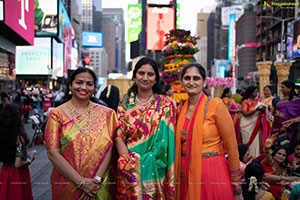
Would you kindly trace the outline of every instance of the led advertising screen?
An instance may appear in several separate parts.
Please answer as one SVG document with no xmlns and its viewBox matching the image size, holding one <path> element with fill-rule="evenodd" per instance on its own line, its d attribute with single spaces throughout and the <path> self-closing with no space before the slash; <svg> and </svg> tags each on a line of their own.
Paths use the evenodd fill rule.
<svg viewBox="0 0 300 200">
<path fill-rule="evenodd" d="M 59 18 L 59 32 L 58 36 L 60 40 L 64 43 L 64 76 L 67 77 L 67 73 L 68 69 L 71 69 L 72 65 L 72 56 L 71 58 L 72 51 L 71 53 L 72 45 L 72 39 L 76 38 L 75 37 L 75 33 L 73 29 L 72 25 L 64 5 L 61 0 L 59 0 L 59 10 L 58 14 Z"/>
<path fill-rule="evenodd" d="M 103 34 L 100 32 L 96 32 L 82 31 L 82 46 L 85 47 L 103 47 Z"/>
<path fill-rule="evenodd" d="M 52 76 L 55 80 L 57 76 L 58 77 L 63 77 L 64 73 L 64 68 L 63 66 L 64 62 L 63 47 L 63 43 L 58 43 L 55 39 L 51 39 L 53 40 L 53 44 L 52 65 Z"/>
<path fill-rule="evenodd" d="M 6 0 L 4 4 L 4 20 L 5 24 L 27 41 L 28 43 L 33 44 L 34 40 L 34 28 L 33 30 L 34 24 L 34 8 L 34 0 Z"/>
<path fill-rule="evenodd" d="M 58 22 L 57 11 L 58 9 L 57 0 L 34 0 L 34 28 L 36 36 L 54 36 L 58 34 L 57 30 Z"/>
<path fill-rule="evenodd" d="M 151 4 L 162 5 L 173 5 L 174 4 L 173 0 L 147 0 L 147 4 Z"/>
<path fill-rule="evenodd" d="M 51 66 L 51 53 L 50 55 L 51 47 L 51 38 L 34 38 L 34 40 L 35 46 L 17 46 L 16 49 L 16 74 L 19 75 L 48 75 L 49 72 L 48 67 L 50 70 Z"/>
<path fill-rule="evenodd" d="M 294 23 L 293 38 L 293 57 L 295 56 L 299 56 L 300 54 L 300 20 L 299 20 Z"/>
<path fill-rule="evenodd" d="M 229 25 L 228 36 L 228 57 L 229 63 L 232 63 L 232 60 L 234 47 L 235 43 L 234 45 L 235 30 L 234 32 L 235 16 L 235 14 L 231 14 L 230 17 Z"/>
<path fill-rule="evenodd" d="M 165 40 L 165 34 L 166 34 L 172 29 L 174 29 L 174 22 L 175 18 L 174 13 L 174 8 L 168 7 L 148 7 L 147 10 L 147 40 L 146 38 L 147 44 L 147 50 L 162 50 L 164 46 Z"/>
<path fill-rule="evenodd" d="M 293 22 L 289 22 L 287 26 L 287 41 L 286 48 L 287 56 L 288 60 L 290 58 L 292 58 L 293 54 L 293 34 L 294 24 Z"/>
<path fill-rule="evenodd" d="M 239 21 L 237 20 L 244 14 L 244 10 L 243 5 L 237 5 L 233 6 L 227 7 L 222 7 L 221 10 L 221 18 L 222 16 L 221 22 L 222 20 L 222 26 L 229 26 L 230 20 L 230 16 L 231 14 L 235 14 L 235 21 Z"/>
<path fill-rule="evenodd" d="M 0 21 L 3 21 L 4 19 L 4 2 L 0 0 Z"/>
<path fill-rule="evenodd" d="M 129 4 L 128 7 L 128 43 L 138 40 L 138 36 L 142 29 L 142 7 L 141 3 L 137 4 Z"/>
</svg>

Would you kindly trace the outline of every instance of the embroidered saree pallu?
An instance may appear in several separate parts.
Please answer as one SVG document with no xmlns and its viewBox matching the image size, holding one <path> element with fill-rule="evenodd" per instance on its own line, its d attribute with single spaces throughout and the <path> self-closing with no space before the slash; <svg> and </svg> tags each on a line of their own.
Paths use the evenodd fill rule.
<svg viewBox="0 0 300 200">
<path fill-rule="evenodd" d="M 129 151 L 129 155 L 122 155 L 118 161 L 117 199 L 173 199 L 174 195 L 174 136 L 174 129 L 175 113 L 174 106 L 170 99 L 162 95 L 155 95 L 152 102 L 147 105 L 143 105 L 129 104 L 129 99 L 123 99 L 118 109 L 118 114 L 121 127 L 118 131 L 117 137 L 124 139 Z"/>
<path fill-rule="evenodd" d="M 75 124 L 73 119 L 70 119 L 61 107 L 54 108 L 50 113 L 46 127 L 45 138 L 47 150 L 56 149 L 60 149 L 61 154 L 72 167 L 83 177 L 92 178 L 98 169 L 106 154 L 113 144 L 113 135 L 118 125 L 117 117 L 113 110 L 99 105 L 94 105 L 92 110 L 93 114 L 84 117 L 80 116 L 75 117 L 80 123 L 81 129 L 86 130 L 92 119 L 92 127 L 89 132 L 88 135 L 81 132 Z M 52 195 L 52 200 L 65 199 L 76 199 L 81 195 L 82 190 L 78 189 L 75 184 L 67 179 L 58 172 L 56 168 L 54 168 L 51 175 Z"/>
</svg>

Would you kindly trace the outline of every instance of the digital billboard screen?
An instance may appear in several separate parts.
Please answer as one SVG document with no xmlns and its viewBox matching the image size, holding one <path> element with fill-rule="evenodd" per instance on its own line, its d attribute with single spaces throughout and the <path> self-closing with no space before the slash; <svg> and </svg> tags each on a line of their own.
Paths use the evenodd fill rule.
<svg viewBox="0 0 300 200">
<path fill-rule="evenodd" d="M 34 40 L 34 28 L 33 30 L 34 24 L 34 0 L 6 0 L 4 4 L 4 20 L 5 24 L 11 28 L 14 31 L 28 42 L 28 43 L 33 44 Z"/>
<path fill-rule="evenodd" d="M 300 54 L 300 20 L 299 20 L 294 23 L 293 38 L 293 51 L 292 49 L 293 53 L 293 57 L 295 56 L 299 56 Z"/>
<path fill-rule="evenodd" d="M 19 75 L 48 75 L 49 71 L 48 68 L 51 68 L 51 62 L 50 64 L 51 54 L 50 55 L 51 47 L 51 38 L 34 38 L 34 41 L 35 45 L 33 46 L 17 46 L 16 49 L 16 74 Z"/>
<path fill-rule="evenodd" d="M 52 1 L 46 0 L 35 0 L 34 3 L 34 29 L 36 36 L 53 36 L 57 35 L 58 19 L 58 15 L 57 11 L 58 9 L 57 0 L 50 0 Z"/>
<path fill-rule="evenodd" d="M 103 47 L 103 34 L 100 32 L 96 32 L 82 31 L 82 46 L 85 47 Z"/>
<path fill-rule="evenodd" d="M 168 7 L 148 7 L 147 10 L 147 40 L 146 38 L 147 44 L 147 50 L 162 50 L 164 46 L 165 40 L 165 34 L 166 34 L 172 29 L 174 29 L 175 19 L 174 13 L 174 8 Z"/>
<path fill-rule="evenodd" d="M 63 77 L 64 73 L 64 66 L 63 68 L 64 61 L 63 48 L 63 43 L 58 43 L 53 37 L 52 41 L 53 40 L 52 44 L 53 44 L 52 65 L 52 76 L 57 77 Z"/>
<path fill-rule="evenodd" d="M 128 7 L 128 40 L 127 42 L 129 43 L 138 40 L 138 36 L 142 29 L 142 7 L 141 3 L 137 4 L 129 4 Z"/>
</svg>

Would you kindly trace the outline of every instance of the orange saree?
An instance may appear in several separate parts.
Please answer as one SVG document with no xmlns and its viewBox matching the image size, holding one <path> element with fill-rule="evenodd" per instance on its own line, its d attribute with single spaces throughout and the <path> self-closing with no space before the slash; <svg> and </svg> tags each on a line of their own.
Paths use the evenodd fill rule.
<svg viewBox="0 0 300 200">
<path fill-rule="evenodd" d="M 111 109 L 95 104 L 92 110 L 93 114 L 89 115 L 84 118 L 81 116 L 77 116 L 77 118 L 80 122 L 82 128 L 87 129 L 90 120 L 93 120 L 91 129 L 88 135 L 81 133 L 76 126 L 73 119 L 70 119 L 61 107 L 54 108 L 50 113 L 45 132 L 45 138 L 47 150 L 54 149 L 60 149 L 61 154 L 66 160 L 81 176 L 90 178 L 93 177 L 99 167 L 107 152 L 113 146 L 113 140 L 112 138 L 116 128 L 119 126 L 115 112 Z M 82 191 L 77 188 L 75 184 L 71 182 L 59 173 L 54 166 L 51 176 L 52 194 L 52 199 L 58 200 L 59 199 L 77 199 Z"/>
<path fill-rule="evenodd" d="M 228 199 L 233 199 L 233 194 L 232 189 L 239 188 L 240 180 L 239 161 L 234 129 L 231 118 L 227 109 L 220 99 L 214 98 L 210 100 L 204 122 L 203 121 L 207 97 L 203 94 L 193 112 L 192 116 L 189 120 L 189 124 L 186 131 L 183 131 L 186 123 L 186 114 L 188 106 L 188 100 L 183 106 L 178 115 L 175 140 L 175 184 L 176 182 L 175 198 L 179 200 L 210 199 L 219 199 L 224 196 Z M 228 153 L 228 162 L 224 155 L 223 144 Z M 182 143 L 184 134 L 186 134 L 186 140 L 185 144 Z M 182 166 L 186 169 L 187 174 L 182 170 Z M 186 151 L 184 150 L 186 145 Z"/>
</svg>

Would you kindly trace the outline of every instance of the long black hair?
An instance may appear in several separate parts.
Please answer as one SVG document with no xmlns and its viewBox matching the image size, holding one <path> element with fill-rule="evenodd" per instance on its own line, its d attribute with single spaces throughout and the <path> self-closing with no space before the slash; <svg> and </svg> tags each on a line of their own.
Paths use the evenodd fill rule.
<svg viewBox="0 0 300 200">
<path fill-rule="evenodd" d="M 220 98 L 223 99 L 225 96 L 226 98 L 227 93 L 230 91 L 230 87 L 229 89 L 228 87 L 224 89 L 222 94 Z"/>
<path fill-rule="evenodd" d="M 241 102 L 246 99 L 250 98 L 250 97 L 252 94 L 257 88 L 256 86 L 249 86 L 246 90 L 246 91 L 244 95 Z"/>
<path fill-rule="evenodd" d="M 16 156 L 16 152 L 17 144 L 16 146 L 17 138 L 18 136 L 25 147 L 29 142 L 27 135 L 25 132 L 24 127 L 22 115 L 22 111 L 20 105 L 13 103 L 10 104 L 4 105 L 4 106 L 0 112 L 0 161 L 4 163 L 11 163 L 15 161 Z M 21 150 L 23 151 L 23 155 L 26 156 L 26 147 Z"/>
<path fill-rule="evenodd" d="M 296 97 L 297 95 L 295 91 L 295 84 L 294 82 L 289 80 L 286 80 L 280 83 L 284 85 L 288 88 L 292 90 L 290 91 L 289 96 L 289 101 L 292 101 L 295 95 Z"/>
<path fill-rule="evenodd" d="M 265 172 L 263 167 L 258 163 L 254 162 L 252 162 L 248 164 L 245 169 L 245 181 L 242 186 L 244 200 L 255 200 L 255 196 L 256 194 L 254 185 L 250 191 L 249 192 L 250 179 L 251 177 L 255 177 L 257 182 L 257 186 L 259 187 L 261 183 L 263 176 Z"/>
<path fill-rule="evenodd" d="M 162 88 L 161 88 L 159 84 L 160 84 L 160 78 L 158 69 L 158 65 L 154 59 L 147 57 L 142 57 L 136 64 L 133 72 L 132 81 L 133 79 L 133 82 L 136 77 L 137 72 L 142 66 L 147 64 L 151 65 L 155 73 L 155 78 L 156 82 L 153 86 L 152 89 L 154 94 L 163 94 L 164 92 Z M 128 97 L 133 93 L 135 97 L 137 95 L 138 91 L 138 87 L 136 83 L 134 82 L 132 86 L 128 89 L 127 93 Z"/>
<path fill-rule="evenodd" d="M 276 155 L 278 151 L 282 149 L 283 150 L 285 151 L 286 155 L 284 162 L 279 164 L 280 166 L 285 168 L 287 167 L 288 159 L 288 153 L 287 149 L 282 146 L 281 146 L 277 144 L 273 144 L 271 148 L 272 149 L 272 153 L 271 154 L 272 158 Z"/>
<path fill-rule="evenodd" d="M 244 156 L 249 149 L 248 145 L 246 144 L 240 144 L 238 145 L 239 159 L 242 163 L 243 162 Z"/>
<path fill-rule="evenodd" d="M 69 101 L 72 97 L 72 96 L 73 95 L 69 94 L 70 90 L 69 86 L 73 84 L 72 83 L 75 79 L 75 78 L 78 74 L 86 72 L 90 74 L 93 78 L 94 82 L 95 89 L 96 88 L 97 80 L 97 78 L 95 74 L 91 69 L 84 67 L 80 67 L 78 68 L 74 71 L 71 74 L 68 78 L 66 92 L 65 90 L 65 94 L 63 102 L 65 102 Z M 96 102 L 94 98 L 92 96 L 91 99 L 94 102 Z M 95 91 L 94 92 L 95 94 Z"/>
</svg>

